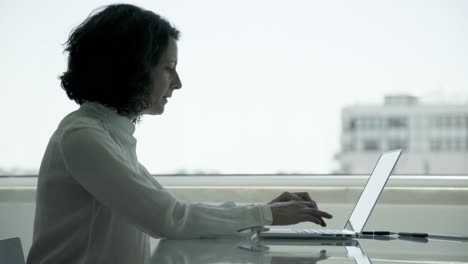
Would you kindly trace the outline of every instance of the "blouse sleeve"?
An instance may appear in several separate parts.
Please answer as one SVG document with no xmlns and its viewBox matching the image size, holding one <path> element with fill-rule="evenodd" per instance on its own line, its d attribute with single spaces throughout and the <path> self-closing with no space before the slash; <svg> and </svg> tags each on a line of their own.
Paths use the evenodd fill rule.
<svg viewBox="0 0 468 264">
<path fill-rule="evenodd" d="M 181 238 L 194 238 L 230 235 L 236 235 L 238 230 L 251 227 L 271 224 L 272 220 L 271 211 L 267 205 L 255 205 L 228 207 L 216 207 L 200 204 L 187 203 L 179 201 L 167 190 L 155 184 L 155 180 L 140 172 L 139 168 L 132 168 L 120 153 L 113 140 L 106 131 L 96 128 L 90 128 L 86 127 L 67 131 L 63 135 L 61 141 L 61 150 L 67 168 L 74 179 L 98 201 L 126 218 L 145 232 L 154 237 Z"/>
</svg>

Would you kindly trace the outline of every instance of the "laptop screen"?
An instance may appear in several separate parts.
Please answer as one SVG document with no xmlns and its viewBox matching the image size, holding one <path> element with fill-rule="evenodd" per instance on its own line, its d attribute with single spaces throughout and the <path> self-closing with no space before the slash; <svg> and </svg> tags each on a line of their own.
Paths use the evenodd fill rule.
<svg viewBox="0 0 468 264">
<path fill-rule="evenodd" d="M 350 225 L 352 230 L 359 233 L 363 230 L 364 226 L 368 219 L 395 165 L 402 151 L 403 150 L 397 150 L 388 152 L 381 155 L 371 175 L 368 180 L 366 185 L 357 203 L 356 204 L 345 228 Z"/>
</svg>

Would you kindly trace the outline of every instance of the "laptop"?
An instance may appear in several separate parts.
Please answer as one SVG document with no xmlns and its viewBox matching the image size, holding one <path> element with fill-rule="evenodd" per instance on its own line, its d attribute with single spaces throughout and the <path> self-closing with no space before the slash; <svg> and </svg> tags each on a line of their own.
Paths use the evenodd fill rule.
<svg viewBox="0 0 468 264">
<path fill-rule="evenodd" d="M 403 150 L 399 149 L 397 150 L 393 150 L 382 154 L 376 164 L 350 216 L 345 225 L 343 230 L 303 229 L 270 229 L 266 231 L 262 231 L 257 235 L 261 238 L 330 238 L 337 239 L 335 238 L 347 239 L 355 237 L 359 237 L 371 213 L 391 174 Z"/>
<path fill-rule="evenodd" d="M 351 239 L 324 239 L 320 238 L 316 239 L 311 239 L 289 238 L 286 239 L 282 238 L 277 239 L 272 237 L 271 239 L 259 240 L 251 240 L 260 245 L 269 246 L 303 246 L 307 247 L 312 246 L 329 246 L 344 247 L 348 246 L 352 247 L 356 247 L 360 244 L 357 240 Z"/>
</svg>

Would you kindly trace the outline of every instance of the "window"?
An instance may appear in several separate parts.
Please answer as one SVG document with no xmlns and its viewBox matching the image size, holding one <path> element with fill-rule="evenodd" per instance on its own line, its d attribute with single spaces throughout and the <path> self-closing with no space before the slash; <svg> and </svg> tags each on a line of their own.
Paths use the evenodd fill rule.
<svg viewBox="0 0 468 264">
<path fill-rule="evenodd" d="M 463 116 L 457 116 L 459 115 L 453 117 L 453 126 L 456 128 L 462 128 L 463 126 L 463 121 L 464 121 L 462 117 Z"/>
<path fill-rule="evenodd" d="M 466 122 L 468 122 L 463 116 L 459 115 L 441 115 L 443 116 L 439 116 L 433 117 L 433 118 L 432 122 L 434 127 L 444 129 L 451 128 L 459 130 L 466 126 Z"/>
<path fill-rule="evenodd" d="M 407 140 L 405 139 L 389 139 L 387 145 L 388 143 L 388 149 L 404 149 L 405 151 L 409 151 L 407 144 Z"/>
<path fill-rule="evenodd" d="M 434 152 L 438 152 L 442 150 L 443 149 L 442 146 L 442 140 L 440 139 L 432 139 L 430 142 L 430 150 Z"/>
<path fill-rule="evenodd" d="M 376 140 L 364 140 L 363 145 L 363 149 L 366 151 L 375 151 L 379 150 L 379 142 Z"/>
<path fill-rule="evenodd" d="M 406 128 L 407 126 L 407 118 L 403 117 L 391 117 L 387 119 L 387 127 L 391 129 L 394 128 L 398 129 L 402 128 Z"/>
<path fill-rule="evenodd" d="M 354 131 L 356 128 L 356 121 L 354 118 L 350 120 L 347 127 L 349 131 Z"/>
<path fill-rule="evenodd" d="M 381 120 L 377 117 L 359 117 L 361 118 L 357 118 L 357 123 L 359 128 L 363 130 L 376 130 L 381 128 Z"/>
<path fill-rule="evenodd" d="M 452 141 L 453 141 L 452 143 L 452 147 L 455 152 L 458 152 L 464 150 L 464 140 L 461 138 L 453 138 Z"/>
<path fill-rule="evenodd" d="M 457 88 L 466 89 L 468 82 L 466 48 L 468 22 L 465 2 L 438 0 L 429 1 L 321 1 L 300 0 L 294 1 L 242 0 L 230 1 L 208 0 L 202 1 L 141 0 L 130 1 L 164 16 L 181 31 L 178 69 L 183 85 L 183 89 L 175 91 L 162 116 L 145 116 L 135 130 L 138 160 L 165 186 L 176 190 L 189 201 L 214 202 L 239 199 L 246 203 L 265 202 L 273 190 L 282 191 L 309 188 L 317 201 L 331 207 L 336 219 L 345 218 L 344 202 L 353 200 L 367 178 L 380 153 L 388 147 L 413 146 L 412 131 L 411 114 L 418 112 L 425 121 L 419 128 L 424 152 L 429 152 L 427 160 L 414 163 L 402 156 L 395 176 L 389 182 L 389 187 L 382 202 L 402 201 L 412 205 L 419 203 L 429 208 L 422 214 L 415 210 L 415 218 L 409 216 L 405 227 L 430 231 L 439 230 L 455 233 L 466 228 L 466 217 L 443 217 L 443 221 L 423 221 L 425 217 L 435 215 L 453 204 L 461 208 L 455 215 L 466 216 L 466 206 L 460 197 L 466 197 L 468 169 L 462 155 L 468 155 L 468 133 L 455 133 L 465 144 L 445 142 L 446 134 L 440 133 L 451 122 L 457 129 L 460 123 L 468 131 L 467 95 L 456 97 Z M 33 177 L 0 177 L 0 196 L 8 200 L 2 206 L 0 230 L 0 238 L 22 233 L 23 248 L 28 249 L 31 242 L 35 188 L 40 164 L 49 139 L 61 120 L 79 107 L 68 99 L 56 77 L 66 70 L 67 58 L 62 46 L 72 29 L 88 17 L 91 11 L 111 1 L 42 1 L 2 1 L 0 29 L 4 41 L 0 41 L 0 109 L 3 127 L 0 131 L 0 175 L 15 176 L 29 174 Z M 404 100 L 396 100 L 396 105 L 386 106 L 383 100 L 387 94 L 413 94 L 421 99 L 407 106 Z M 466 150 L 449 153 L 459 159 L 445 167 L 437 166 L 435 157 L 446 157 L 445 148 L 462 146 Z M 436 86 L 444 87 L 444 101 L 432 98 Z M 395 206 L 381 206 L 384 215 L 392 215 Z M 448 123 L 445 116 L 460 116 Z M 296 177 L 288 172 L 313 175 Z M 351 141 L 341 139 L 352 133 Z M 215 172 L 214 176 L 196 174 Z M 233 177 L 225 174 L 245 174 Z M 394 231 L 402 226 L 396 223 Z M 453 187 L 460 188 L 456 195 Z M 422 227 L 427 222 L 435 224 Z"/>
<path fill-rule="evenodd" d="M 348 152 L 355 151 L 356 149 L 355 143 L 353 142 L 348 142 L 344 144 L 343 147 L 343 152 Z"/>
<path fill-rule="evenodd" d="M 181 31 L 178 70 L 184 88 L 175 91 L 162 116 L 145 116 L 136 128 L 137 154 L 140 161 L 153 174 L 205 173 L 216 172 L 220 174 L 241 173 L 275 174 L 281 171 L 324 174 L 332 173 L 344 162 L 348 162 L 354 171 L 359 171 L 361 153 L 384 151 L 388 146 L 414 146 L 414 140 L 387 142 L 388 138 L 412 135 L 412 113 L 417 112 L 426 119 L 433 118 L 438 127 L 468 128 L 466 93 L 456 97 L 458 87 L 466 87 L 468 60 L 446 60 L 466 53 L 465 45 L 459 45 L 461 39 L 466 39 L 468 24 L 464 14 L 449 1 L 435 0 L 428 6 L 412 1 L 341 1 L 338 5 L 333 1 L 219 1 L 213 0 L 180 2 L 169 0 L 154 1 L 140 0 L 137 5 L 162 15 Z M 47 143 L 60 121 L 79 106 L 68 99 L 56 77 L 67 68 L 67 54 L 61 51 L 71 30 L 87 18 L 91 11 L 103 5 L 103 0 L 58 4 L 51 0 L 38 1 L 3 1 L 1 7 L 4 14 L 0 29 L 4 41 L 0 43 L 0 66 L 1 112 L 15 114 L 5 115 L 2 122 L 9 125 L 0 131 L 0 173 L 8 175 L 37 174 Z M 467 148 L 465 143 L 429 142 L 429 137 L 447 137 L 431 134 L 432 127 L 425 123 L 420 129 L 423 133 L 424 151 L 430 146 L 440 153 L 446 144 L 452 149 Z M 335 159 L 335 153 L 343 150 L 354 153 L 356 162 Z M 444 100 L 439 100 L 432 90 L 436 84 L 444 87 Z M 355 135 L 353 145 L 341 139 L 348 133 Z M 24 64 L 34 70 L 28 78 L 24 78 Z M 35 41 L 41 45 L 29 45 L 24 36 Z M 385 104 L 386 95 L 392 95 L 393 103 Z M 464 138 L 466 134 L 456 132 L 456 137 Z"/>
<path fill-rule="evenodd" d="M 462 152 L 467 149 L 466 144 L 467 146 L 468 141 L 461 138 L 435 138 L 437 139 L 432 139 L 430 143 L 430 149 L 433 151 L 437 152 L 442 151 L 451 152 L 453 153 Z"/>
</svg>

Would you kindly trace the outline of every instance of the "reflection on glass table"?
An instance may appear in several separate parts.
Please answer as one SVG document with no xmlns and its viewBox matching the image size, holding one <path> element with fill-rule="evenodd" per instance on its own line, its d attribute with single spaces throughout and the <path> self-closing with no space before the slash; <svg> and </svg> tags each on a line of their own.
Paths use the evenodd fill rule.
<svg viewBox="0 0 468 264">
<path fill-rule="evenodd" d="M 468 264 L 468 241 L 453 241 L 422 238 L 374 237 L 370 236 L 352 240 L 280 239 L 268 239 L 254 240 L 246 239 L 238 240 L 234 239 L 204 240 L 172 240 L 160 239 L 149 263 L 176 264 L 245 263 L 285 264 L 309 264 L 314 263 L 329 264 L 355 263 L 359 264 L 380 263 L 409 263 Z"/>
<path fill-rule="evenodd" d="M 367 258 L 360 249 L 358 241 L 354 240 L 343 241 L 321 240 L 267 240 L 263 241 L 241 240 L 170 240 L 162 239 L 159 243 L 152 257 L 151 263 L 203 264 L 214 263 L 254 263 L 277 264 L 290 264 L 299 263 L 303 264 L 322 263 L 348 263 L 367 264 L 371 261 L 364 262 L 363 260 Z"/>
</svg>

